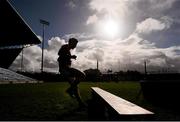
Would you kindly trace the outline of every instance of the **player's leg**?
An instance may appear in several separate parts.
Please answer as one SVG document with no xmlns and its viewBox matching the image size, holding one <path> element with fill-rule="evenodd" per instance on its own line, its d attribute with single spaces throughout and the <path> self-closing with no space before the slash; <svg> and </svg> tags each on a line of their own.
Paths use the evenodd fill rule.
<svg viewBox="0 0 180 122">
<path fill-rule="evenodd" d="M 82 82 L 85 78 L 85 73 L 80 71 L 80 70 L 74 68 L 70 68 L 71 75 L 72 74 L 75 78 L 75 83 L 73 84 L 77 84 L 76 85 L 80 83 L 81 80 Z"/>
<path fill-rule="evenodd" d="M 73 77 L 72 78 L 71 73 L 69 69 L 61 69 L 61 71 L 60 71 L 65 81 L 66 79 L 70 85 L 67 89 L 66 92 L 67 93 L 71 96 L 70 97 L 74 98 L 75 97 L 74 94 L 74 85 L 73 84 L 75 80 L 75 77 Z"/>
<path fill-rule="evenodd" d="M 79 104 L 79 107 L 84 107 L 85 105 L 82 100 L 81 97 L 79 90 L 78 85 L 80 82 L 81 80 L 82 82 L 85 78 L 85 74 L 82 72 L 76 69 L 72 68 L 71 69 L 71 73 L 74 77 L 75 75 L 75 80 L 72 85 L 73 89 L 73 94 L 74 92 L 75 97 L 77 100 Z"/>
<path fill-rule="evenodd" d="M 66 94 L 67 93 L 73 98 L 75 98 L 76 87 L 75 82 L 75 77 L 69 77 L 68 79 L 68 83 L 70 84 L 69 88 L 66 90 Z"/>
</svg>

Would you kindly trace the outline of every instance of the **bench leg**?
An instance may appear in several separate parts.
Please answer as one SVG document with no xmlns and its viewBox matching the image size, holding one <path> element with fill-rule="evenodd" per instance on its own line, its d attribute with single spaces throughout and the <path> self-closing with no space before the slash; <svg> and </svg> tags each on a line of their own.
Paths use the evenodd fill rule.
<svg viewBox="0 0 180 122">
<path fill-rule="evenodd" d="M 100 121 L 104 120 L 108 120 L 107 119 L 105 112 L 106 110 L 104 109 L 106 109 L 104 104 L 104 100 L 103 102 L 102 99 L 94 93 L 92 91 L 92 99 L 89 101 L 88 106 L 88 112 L 89 120 L 102 120 Z"/>
</svg>

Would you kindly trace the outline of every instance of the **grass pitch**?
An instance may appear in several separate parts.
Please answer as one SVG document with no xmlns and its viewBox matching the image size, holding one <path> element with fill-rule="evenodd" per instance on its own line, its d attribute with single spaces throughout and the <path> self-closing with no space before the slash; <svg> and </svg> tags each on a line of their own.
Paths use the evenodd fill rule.
<svg viewBox="0 0 180 122">
<path fill-rule="evenodd" d="M 0 120 L 57 120 L 88 120 L 88 115 L 87 110 L 81 111 L 77 111 L 78 105 L 77 101 L 73 99 L 64 92 L 68 88 L 69 84 L 65 82 L 61 82 L 59 83 L 54 83 L 32 84 L 12 84 L 0 85 Z M 110 83 L 104 82 L 99 82 L 95 83 L 89 82 L 81 82 L 79 86 L 82 99 L 86 102 L 91 99 L 91 86 L 99 87 L 121 97 L 154 112 L 155 112 L 155 120 L 180 120 L 179 114 L 170 110 L 157 107 L 152 105 L 143 99 L 142 93 L 140 96 L 138 95 L 140 88 L 140 84 L 137 82 L 117 82 L 119 83 L 111 82 Z"/>
</svg>

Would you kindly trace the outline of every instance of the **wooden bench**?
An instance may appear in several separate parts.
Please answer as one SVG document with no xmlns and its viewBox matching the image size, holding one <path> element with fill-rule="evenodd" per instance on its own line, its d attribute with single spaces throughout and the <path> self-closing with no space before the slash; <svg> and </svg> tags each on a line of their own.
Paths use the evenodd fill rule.
<svg viewBox="0 0 180 122">
<path fill-rule="evenodd" d="M 153 117 L 152 116 L 154 113 L 147 110 L 126 100 L 119 97 L 97 87 L 91 87 L 92 91 L 92 95 L 93 97 L 91 107 L 90 109 L 93 114 L 94 115 L 90 115 L 91 118 L 94 118 L 94 120 L 149 120 Z"/>
</svg>

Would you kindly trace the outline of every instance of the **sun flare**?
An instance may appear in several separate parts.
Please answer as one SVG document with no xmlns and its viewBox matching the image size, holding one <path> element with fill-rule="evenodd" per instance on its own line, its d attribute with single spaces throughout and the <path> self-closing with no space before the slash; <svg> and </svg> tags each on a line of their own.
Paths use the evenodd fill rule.
<svg viewBox="0 0 180 122">
<path fill-rule="evenodd" d="M 104 23 L 104 28 L 103 29 L 104 33 L 111 37 L 112 37 L 116 36 L 119 31 L 118 25 L 115 21 L 111 20 L 109 20 Z"/>
<path fill-rule="evenodd" d="M 107 19 L 102 21 L 101 21 L 99 25 L 99 29 L 98 29 L 102 36 L 106 37 L 107 38 L 114 38 L 118 36 L 120 36 L 121 32 L 120 24 L 122 23 L 116 21 L 112 19 Z"/>
</svg>

